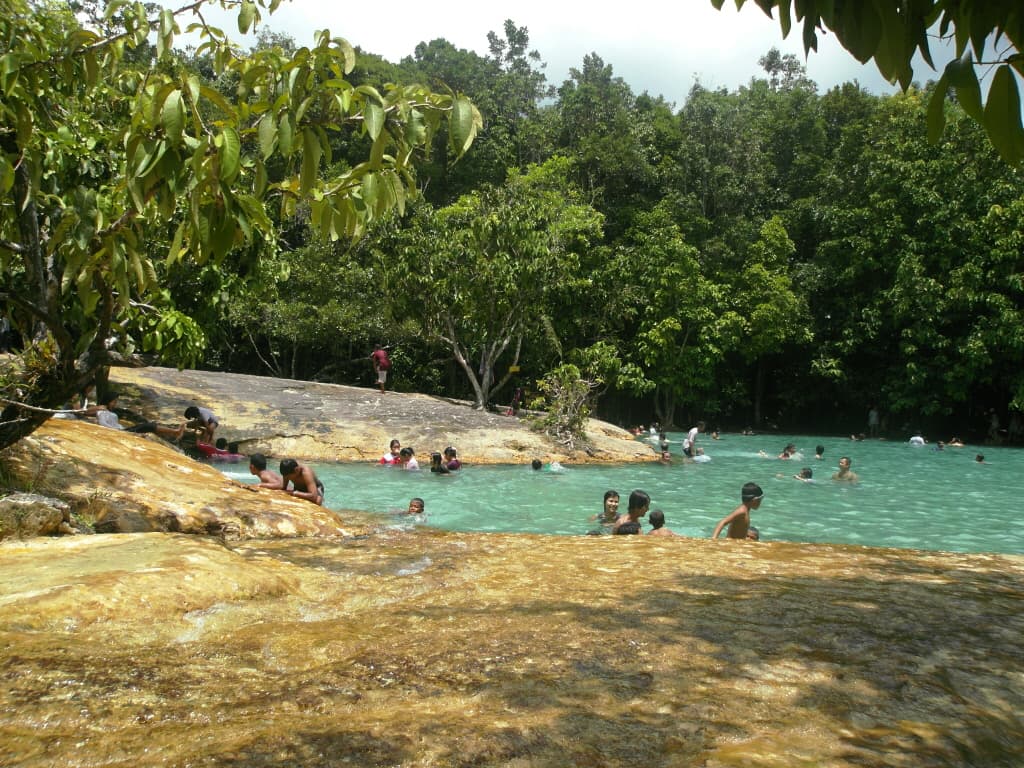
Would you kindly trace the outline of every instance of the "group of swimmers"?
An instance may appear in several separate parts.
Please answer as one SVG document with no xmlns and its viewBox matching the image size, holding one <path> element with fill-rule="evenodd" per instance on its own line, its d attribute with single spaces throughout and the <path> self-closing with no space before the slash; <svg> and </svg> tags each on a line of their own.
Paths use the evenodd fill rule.
<svg viewBox="0 0 1024 768">
<path fill-rule="evenodd" d="M 591 531 L 591 534 L 611 533 L 619 535 L 642 534 L 642 518 L 648 515 L 651 502 L 649 494 L 642 490 L 635 490 L 629 495 L 627 512 L 619 514 L 620 496 L 614 489 L 604 492 L 603 512 L 590 518 L 600 523 L 601 529 Z M 712 538 L 717 539 L 724 528 L 727 538 L 759 540 L 760 536 L 757 528 L 751 525 L 750 513 L 760 507 L 764 494 L 761 488 L 756 483 L 748 482 L 741 488 L 741 504 L 717 523 Z M 680 535 L 665 527 L 665 516 L 663 510 L 655 509 L 649 513 L 649 520 L 652 527 L 647 535 L 676 537 Z"/>
<path fill-rule="evenodd" d="M 388 450 L 381 456 L 378 463 L 385 466 L 395 466 L 405 470 L 415 471 L 420 468 L 413 449 L 409 447 L 402 447 L 399 439 L 391 439 Z M 448 445 L 442 452 L 432 452 L 431 457 L 430 472 L 437 474 L 449 474 L 462 468 L 462 464 L 455 448 Z"/>
</svg>

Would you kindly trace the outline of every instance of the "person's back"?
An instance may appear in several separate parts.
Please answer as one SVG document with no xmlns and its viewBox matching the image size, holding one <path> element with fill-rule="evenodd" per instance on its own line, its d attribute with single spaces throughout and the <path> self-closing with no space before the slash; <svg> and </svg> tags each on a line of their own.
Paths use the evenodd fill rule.
<svg viewBox="0 0 1024 768">
<path fill-rule="evenodd" d="M 260 481 L 256 486 L 270 489 L 279 490 L 283 489 L 284 485 L 283 478 L 277 473 L 267 468 L 267 460 L 264 454 L 260 453 L 255 453 L 250 456 L 250 464 L 249 469 L 251 474 L 257 477 Z"/>
</svg>

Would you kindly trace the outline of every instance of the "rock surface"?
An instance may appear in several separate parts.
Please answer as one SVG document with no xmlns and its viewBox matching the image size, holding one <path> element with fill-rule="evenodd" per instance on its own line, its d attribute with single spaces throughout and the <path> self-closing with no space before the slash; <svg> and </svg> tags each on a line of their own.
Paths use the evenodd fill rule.
<svg viewBox="0 0 1024 768">
<path fill-rule="evenodd" d="M 655 457 L 649 444 L 637 442 L 628 431 L 597 420 L 591 420 L 586 431 L 592 447 L 588 450 L 569 451 L 533 430 L 521 419 L 472 409 L 467 403 L 426 395 L 389 392 L 383 395 L 374 389 L 245 375 L 154 368 L 114 368 L 111 378 L 123 395 L 120 403 L 164 424 L 179 424 L 185 407 L 194 403 L 211 408 L 222 421 L 217 435 L 239 443 L 240 452 L 313 460 L 368 461 L 381 457 L 393 437 L 414 448 L 421 463 L 427 462 L 431 451 L 440 451 L 450 444 L 458 449 L 460 457 L 467 463 L 527 463 L 534 458 L 565 463 L 653 461 Z"/>
<path fill-rule="evenodd" d="M 157 531 L 216 535 L 225 537 L 336 536 L 351 533 L 337 513 L 275 491 L 259 489 L 233 481 L 211 466 L 193 460 L 159 438 L 114 430 L 84 421 L 52 419 L 28 437 L 6 450 L 0 458 L 9 477 L 68 503 L 78 519 L 92 525 L 98 532 L 115 533 Z"/>
<path fill-rule="evenodd" d="M 600 766 L 790 768 L 795 765 L 841 768 L 1019 767 L 1024 739 L 1024 558 L 827 546 L 637 537 L 569 537 L 466 534 L 383 528 L 364 536 L 233 542 L 169 534 L 76 537 L 0 543 L 0 763 L 7 768 L 215 766 L 219 768 L 390 766 L 421 768 Z"/>
</svg>

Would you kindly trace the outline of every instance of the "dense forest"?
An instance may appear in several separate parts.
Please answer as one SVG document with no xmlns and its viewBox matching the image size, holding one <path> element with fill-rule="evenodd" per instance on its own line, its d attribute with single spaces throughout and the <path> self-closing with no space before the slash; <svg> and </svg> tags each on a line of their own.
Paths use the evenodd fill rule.
<svg viewBox="0 0 1024 768">
<path fill-rule="evenodd" d="M 688 425 L 698 417 L 723 428 L 849 433 L 865 430 L 868 408 L 878 408 L 887 434 L 985 435 L 995 413 L 1006 437 L 1017 440 L 1024 394 L 1024 175 L 1000 159 L 982 130 L 951 97 L 945 104 L 946 127 L 937 143 L 928 140 L 930 83 L 894 96 L 871 95 L 854 82 L 821 93 L 797 58 L 772 49 L 753 63 L 750 83 L 733 91 L 693 86 L 682 106 L 631 88 L 597 52 L 587 56 L 560 85 L 547 82 L 542 54 L 531 49 L 527 29 L 511 21 L 487 36 L 488 55 L 458 49 L 443 39 L 423 43 L 397 64 L 358 49 L 346 83 L 368 95 L 414 84 L 469 98 L 484 122 L 467 152 L 459 124 L 437 121 L 423 134 L 416 109 L 404 123 L 418 196 L 391 187 L 388 206 L 375 206 L 384 182 L 363 181 L 355 206 L 379 211 L 338 233 L 325 196 L 286 205 L 285 164 L 268 150 L 283 143 L 285 123 L 239 135 L 243 145 L 264 146 L 264 185 L 279 182 L 280 200 L 248 215 L 254 228 L 264 215 L 270 243 L 237 238 L 212 259 L 177 258 L 175 227 L 165 223 L 145 229 L 145 249 L 163 255 L 152 260 L 156 292 L 133 299 L 131 318 L 109 336 L 166 364 L 371 386 L 370 352 L 377 342 L 391 350 L 393 388 L 469 399 L 481 407 L 507 403 L 522 389 L 527 404 L 577 398 L 610 422 Z M 170 67 L 213 99 L 251 99 L 247 77 L 217 65 L 218 48 L 176 49 Z M 320 130 L 311 145 L 330 176 L 345 173 L 381 151 L 367 131 Z M 302 50 L 296 41 L 263 29 L 253 53 L 287 58 Z M 93 103 L 91 120 L 131 121 L 137 117 Z M 20 271 L 5 269 L 5 299 L 19 294 Z M 7 316 L 17 330 L 29 322 L 11 298 Z M 101 176 L 107 171 L 98 164 L 61 172 Z M 129 53 L 141 59 L 156 52 L 142 43 Z M 128 343 L 146 330 L 148 343 Z"/>
</svg>

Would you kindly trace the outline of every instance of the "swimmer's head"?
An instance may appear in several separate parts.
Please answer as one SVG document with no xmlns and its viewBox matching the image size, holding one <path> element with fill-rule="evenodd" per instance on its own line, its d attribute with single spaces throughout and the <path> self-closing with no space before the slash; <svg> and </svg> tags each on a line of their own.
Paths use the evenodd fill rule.
<svg viewBox="0 0 1024 768">
<path fill-rule="evenodd" d="M 621 535 L 640 534 L 640 524 L 637 522 L 630 521 L 621 524 L 616 528 L 615 533 Z"/>
<path fill-rule="evenodd" d="M 742 487 L 741 496 L 743 503 L 750 504 L 754 506 L 759 506 L 760 502 L 764 495 L 760 486 L 752 482 L 748 482 Z"/>
<path fill-rule="evenodd" d="M 749 526 L 746 538 L 750 540 L 759 541 L 760 538 L 759 531 L 755 526 Z"/>
<path fill-rule="evenodd" d="M 407 512 L 409 514 L 423 514 L 425 506 L 423 499 L 418 497 L 415 497 L 410 500 Z"/>
<path fill-rule="evenodd" d="M 815 451 L 817 456 L 822 456 L 826 448 L 822 445 L 817 445 Z"/>
<path fill-rule="evenodd" d="M 808 467 L 805 467 L 800 470 L 799 476 L 804 479 L 812 479 L 813 475 L 812 469 Z"/>
<path fill-rule="evenodd" d="M 260 453 L 255 453 L 250 456 L 250 470 L 255 469 L 258 473 L 267 469 L 267 460 L 264 454 Z"/>
<path fill-rule="evenodd" d="M 533 470 L 541 470 L 543 465 L 541 460 L 536 458 L 532 460 L 531 465 Z"/>
<path fill-rule="evenodd" d="M 664 526 L 665 522 L 665 519 L 663 511 L 659 509 L 655 509 L 650 513 L 649 518 L 650 522 L 654 529 L 658 529 Z"/>
<path fill-rule="evenodd" d="M 630 512 L 637 510 L 646 510 L 650 504 L 650 496 L 645 492 L 641 490 L 634 490 L 630 495 L 628 503 L 628 508 Z"/>
<path fill-rule="evenodd" d="M 287 477 L 295 472 L 298 468 L 298 462 L 293 459 L 285 459 L 280 462 L 279 469 L 281 476 Z"/>
</svg>

